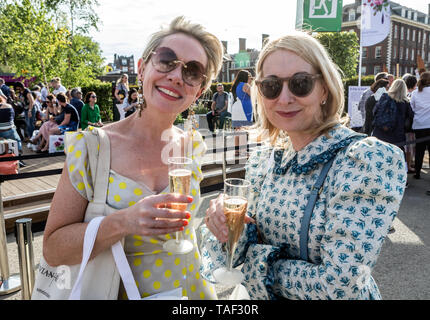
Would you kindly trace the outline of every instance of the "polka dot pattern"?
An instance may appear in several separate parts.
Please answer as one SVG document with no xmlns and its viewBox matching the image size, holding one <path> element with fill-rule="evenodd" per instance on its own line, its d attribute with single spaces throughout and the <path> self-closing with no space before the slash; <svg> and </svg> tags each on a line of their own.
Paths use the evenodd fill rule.
<svg viewBox="0 0 430 320">
<path fill-rule="evenodd" d="M 124 247 L 136 284 L 142 297 L 147 297 L 160 292 L 182 287 L 182 294 L 190 299 L 217 299 L 213 285 L 205 281 L 199 272 L 201 262 L 197 247 L 187 255 L 176 255 L 170 252 L 165 252 L 162 247 L 165 241 L 176 238 L 174 233 L 150 237 L 138 235 L 133 235 L 126 237 Z M 66 134 L 66 159 L 70 180 L 77 191 L 90 202 L 93 197 L 93 188 L 86 141 L 82 133 Z M 155 194 L 144 185 L 111 170 L 109 177 L 107 204 L 116 209 L 122 209 L 137 205 L 140 200 L 147 196 Z M 190 212 L 197 210 L 200 198 L 199 184 L 203 177 L 200 167 L 201 163 L 201 158 L 204 154 L 206 147 L 200 135 L 197 131 L 192 142 L 193 147 L 198 147 L 198 153 L 193 151 L 193 166 L 190 192 L 194 199 L 189 208 Z M 189 225 L 183 233 L 184 237 L 191 240 L 195 238 L 195 230 L 191 227 L 194 216 L 192 213 Z M 122 287 L 119 296 L 122 300 L 128 298 Z M 166 194 L 170 191 L 167 186 L 160 194 Z"/>
</svg>

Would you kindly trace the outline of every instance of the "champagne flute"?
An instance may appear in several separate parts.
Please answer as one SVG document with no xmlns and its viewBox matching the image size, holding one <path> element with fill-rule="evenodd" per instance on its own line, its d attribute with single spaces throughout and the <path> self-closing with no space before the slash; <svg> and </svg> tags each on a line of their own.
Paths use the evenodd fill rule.
<svg viewBox="0 0 430 320">
<path fill-rule="evenodd" d="M 190 195 L 190 186 L 192 170 L 191 169 L 192 160 L 185 157 L 173 157 L 168 159 L 169 173 L 169 187 L 171 193 L 177 193 L 183 195 Z M 177 254 L 186 254 L 193 250 L 193 244 L 189 240 L 179 239 L 180 232 L 176 232 L 176 236 L 174 240 L 169 240 L 164 243 L 163 248 L 165 251 Z M 185 211 L 187 208 L 188 204 L 184 203 L 172 203 L 171 208 L 176 210 Z"/>
<path fill-rule="evenodd" d="M 236 285 L 241 283 L 245 277 L 240 271 L 233 268 L 233 258 L 237 243 L 244 229 L 244 219 L 247 211 L 249 187 L 251 185 L 249 181 L 237 178 L 231 178 L 224 181 L 224 213 L 226 217 L 226 222 L 228 227 L 227 256 L 227 266 L 218 269 L 213 272 L 213 276 L 217 282 L 227 285 Z"/>
</svg>

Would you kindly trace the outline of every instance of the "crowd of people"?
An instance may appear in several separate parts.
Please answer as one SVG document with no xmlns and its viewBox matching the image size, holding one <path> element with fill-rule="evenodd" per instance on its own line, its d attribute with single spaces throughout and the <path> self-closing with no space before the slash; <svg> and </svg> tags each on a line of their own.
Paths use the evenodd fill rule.
<svg viewBox="0 0 430 320">
<path fill-rule="evenodd" d="M 383 141 L 396 145 L 403 151 L 407 165 L 407 170 L 408 174 L 413 174 L 413 178 L 420 179 L 424 156 L 426 149 L 430 154 L 430 73 L 423 70 L 418 75 L 407 74 L 403 75 L 401 79 L 397 79 L 392 75 L 385 72 L 381 72 L 375 75 L 373 84 L 362 95 L 359 102 L 358 107 L 364 123 L 362 128 L 354 128 L 355 131 L 363 132 L 369 136 L 374 136 Z M 430 196 L 430 189 L 425 193 Z M 385 126 L 380 124 L 385 122 Z M 406 187 L 410 184 L 406 183 Z"/>
<path fill-rule="evenodd" d="M 97 127 L 102 127 L 103 123 L 101 119 L 100 109 L 97 103 L 97 97 L 95 92 L 88 92 L 83 102 L 82 97 L 82 90 L 78 87 L 68 90 L 62 85 L 60 77 L 55 77 L 46 85 L 39 83 L 30 89 L 22 82 L 14 82 L 9 87 L 1 77 L 0 82 L 1 92 L 0 97 L 2 104 L 0 115 L 0 137 L 16 140 L 21 154 L 23 143 L 29 143 L 37 145 L 36 152 L 41 153 L 47 153 L 49 148 L 50 135 L 62 135 L 68 131 L 76 131 L 80 129 L 84 130 L 89 125 Z M 21 166 L 25 165 L 21 160 Z"/>
</svg>

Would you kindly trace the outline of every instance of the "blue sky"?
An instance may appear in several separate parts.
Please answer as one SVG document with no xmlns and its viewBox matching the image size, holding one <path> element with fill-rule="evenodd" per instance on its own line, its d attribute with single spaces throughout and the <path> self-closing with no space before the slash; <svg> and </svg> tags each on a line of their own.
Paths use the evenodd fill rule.
<svg viewBox="0 0 430 320">
<path fill-rule="evenodd" d="M 94 31 L 90 34 L 100 45 L 107 63 L 112 62 L 114 53 L 122 55 L 135 55 L 135 62 L 142 52 L 151 34 L 160 29 L 161 25 L 167 24 L 176 16 L 183 15 L 193 21 L 203 24 L 207 30 L 215 34 L 219 39 L 228 41 L 228 53 L 237 53 L 239 44 L 239 38 L 247 38 L 247 48 L 261 49 L 262 33 L 268 34 L 272 39 L 294 30 L 297 0 L 217 0 L 213 1 L 197 0 L 100 0 L 100 7 L 96 9 L 102 22 L 98 32 Z M 412 1 L 398 0 L 396 2 L 423 12 L 428 12 L 428 0 L 416 0 Z M 354 3 L 354 0 L 343 0 L 344 4 Z"/>
</svg>

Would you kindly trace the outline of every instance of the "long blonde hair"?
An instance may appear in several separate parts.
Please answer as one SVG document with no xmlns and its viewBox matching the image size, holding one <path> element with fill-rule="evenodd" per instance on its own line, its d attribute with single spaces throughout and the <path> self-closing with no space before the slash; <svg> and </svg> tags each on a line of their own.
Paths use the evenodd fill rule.
<svg viewBox="0 0 430 320">
<path fill-rule="evenodd" d="M 334 63 L 325 49 L 318 40 L 307 34 L 302 32 L 296 32 L 289 35 L 281 37 L 266 44 L 260 53 L 256 67 L 256 78 L 263 78 L 262 72 L 264 63 L 268 56 L 275 51 L 280 50 L 287 50 L 295 54 L 303 59 L 315 69 L 317 73 L 321 73 L 323 81 L 328 90 L 328 96 L 325 105 L 321 107 L 321 117 L 315 116 L 316 127 L 308 133 L 320 135 L 326 133 L 337 124 L 343 122 L 342 115 L 344 107 L 344 89 L 340 74 L 340 70 Z M 274 126 L 267 117 L 264 110 L 263 100 L 254 82 L 252 89 L 252 97 L 253 105 L 257 107 L 257 124 L 251 129 L 256 129 L 260 139 L 269 139 L 272 144 L 276 144 L 277 139 L 287 134 Z"/>
<path fill-rule="evenodd" d="M 207 32 L 202 25 L 184 20 L 186 17 L 180 16 L 174 19 L 170 24 L 168 28 L 163 29 L 153 34 L 143 53 L 142 57 L 144 62 L 147 63 L 151 57 L 151 53 L 159 46 L 164 38 L 170 35 L 178 33 L 183 33 L 192 37 L 198 41 L 203 47 L 208 59 L 206 74 L 207 78 L 202 84 L 201 86 L 205 91 L 210 87 L 212 80 L 216 78 L 222 66 L 223 53 L 223 46 L 217 37 L 211 33 Z"/>
<path fill-rule="evenodd" d="M 401 79 L 398 79 L 393 82 L 388 91 L 388 95 L 395 101 L 400 103 L 401 102 L 407 102 L 410 100 L 407 96 L 407 87 L 405 81 Z"/>
</svg>

